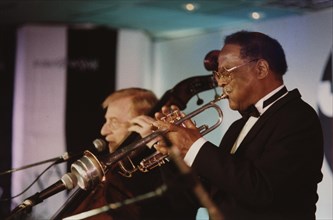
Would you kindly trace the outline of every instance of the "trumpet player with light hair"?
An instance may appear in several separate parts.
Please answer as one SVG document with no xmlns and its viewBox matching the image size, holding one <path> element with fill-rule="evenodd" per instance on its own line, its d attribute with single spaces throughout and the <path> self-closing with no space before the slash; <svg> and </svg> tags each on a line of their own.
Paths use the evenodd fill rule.
<svg viewBox="0 0 333 220">
<path fill-rule="evenodd" d="M 140 88 L 126 88 L 114 92 L 107 97 L 102 104 L 102 108 L 106 109 L 105 118 L 105 122 L 101 129 L 101 133 L 105 138 L 109 145 L 110 152 L 114 152 L 123 141 L 127 137 L 129 133 L 128 129 L 132 123 L 130 121 L 137 116 L 142 115 L 148 114 L 150 110 L 154 107 L 158 100 L 154 93 L 149 90 L 144 89 Z"/>
<path fill-rule="evenodd" d="M 211 197 L 221 211 L 225 220 L 315 220 L 316 204 L 318 200 L 317 187 L 323 178 L 321 170 L 323 159 L 323 138 L 321 126 L 315 110 L 301 98 L 301 94 L 297 89 L 289 90 L 285 86 L 283 77 L 287 71 L 287 64 L 283 48 L 278 41 L 263 33 L 247 31 L 239 31 L 226 37 L 223 46 L 218 55 L 218 69 L 213 74 L 232 110 L 240 112 L 242 117 L 234 122 L 223 136 L 219 147 L 204 139 L 191 120 L 184 121 L 186 126 L 180 126 L 159 120 L 170 112 L 170 107 L 164 106 L 161 112 L 155 114 L 157 121 L 153 123 L 154 127 L 168 131 L 165 136 L 178 151 L 185 161 L 207 186 Z"/>
<path fill-rule="evenodd" d="M 150 122 L 144 123 L 136 124 L 136 120 L 141 121 L 140 115 L 148 114 L 158 101 L 158 99 L 152 91 L 146 89 L 133 87 L 118 90 L 110 94 L 102 103 L 102 107 L 106 110 L 105 115 L 105 121 L 100 131 L 102 135 L 108 143 L 110 153 L 116 152 L 121 144 L 129 135 L 134 130 L 143 137 L 150 133 L 150 126 L 154 119 L 147 117 Z M 120 168 L 121 162 L 106 173 L 106 178 L 105 182 L 99 183 L 93 190 L 70 215 L 76 214 L 103 207 L 108 204 L 122 203 L 127 200 L 136 198 L 152 191 L 164 184 L 164 180 L 158 168 L 154 169 L 149 172 L 135 172 L 127 174 Z M 179 208 L 174 204 L 178 203 L 169 199 L 169 197 L 159 195 L 145 201 L 137 202 L 120 207 L 89 218 L 95 220 L 101 219 L 120 220 L 128 219 L 135 220 L 146 220 L 163 219 L 161 220 L 177 219 L 179 215 Z M 197 208 L 189 203 L 183 203 L 182 214 L 180 215 L 182 219 L 195 219 Z M 150 150 L 146 148 L 148 155 L 155 151 L 154 149 Z M 132 157 L 129 162 L 135 161 L 138 158 Z M 132 127 L 136 129 L 129 129 Z"/>
</svg>

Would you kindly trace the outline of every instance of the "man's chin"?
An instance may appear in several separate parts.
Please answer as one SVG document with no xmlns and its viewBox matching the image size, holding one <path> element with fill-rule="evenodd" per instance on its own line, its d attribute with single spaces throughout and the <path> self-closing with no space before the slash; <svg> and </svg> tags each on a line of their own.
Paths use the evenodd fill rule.
<svg viewBox="0 0 333 220">
<path fill-rule="evenodd" d="M 237 110 L 237 108 L 235 104 L 229 99 L 228 98 L 229 104 L 229 108 L 232 110 Z"/>
<path fill-rule="evenodd" d="M 117 147 L 118 149 L 118 144 L 117 146 L 114 142 L 110 142 L 108 146 L 110 154 L 111 152 L 112 154 L 115 150 L 116 152 Z"/>
</svg>

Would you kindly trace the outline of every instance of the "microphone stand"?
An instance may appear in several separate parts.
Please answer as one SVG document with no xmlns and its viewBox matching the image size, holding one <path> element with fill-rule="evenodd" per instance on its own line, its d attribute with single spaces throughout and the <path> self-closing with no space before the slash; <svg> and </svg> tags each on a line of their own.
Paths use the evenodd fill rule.
<svg viewBox="0 0 333 220">
<path fill-rule="evenodd" d="M 201 204 L 207 209 L 210 219 L 215 220 L 224 220 L 224 218 L 222 214 L 218 208 L 215 204 L 211 199 L 206 191 L 202 185 L 197 179 L 194 175 L 190 167 L 188 166 L 180 155 L 180 153 L 178 149 L 175 145 L 172 145 L 168 139 L 164 136 L 163 137 L 163 138 L 166 144 L 169 149 L 169 156 L 174 162 L 178 168 L 181 174 L 188 178 L 188 181 L 193 189 L 193 191 L 196 196 Z"/>
<path fill-rule="evenodd" d="M 21 170 L 44 164 L 46 163 L 53 162 L 55 161 L 54 165 L 60 163 L 65 162 L 69 160 L 75 160 L 79 158 L 83 155 L 82 153 L 76 154 L 71 154 L 67 152 L 66 151 L 63 155 L 45 160 L 27 165 L 17 168 L 5 171 L 0 173 L 0 176 L 6 174 L 15 172 Z M 102 139 L 95 139 L 93 142 L 93 144 L 97 153 L 103 153 L 105 150 L 107 146 L 106 142 Z"/>
<path fill-rule="evenodd" d="M 68 152 L 65 152 L 62 156 L 56 157 L 49 159 L 34 163 L 17 168 L 16 168 L 2 172 L 1 171 L 0 176 L 6 174 L 12 173 L 17 171 L 30 168 L 36 166 L 41 165 L 47 163 L 57 161 L 53 164 L 56 164 L 67 161 L 70 157 Z"/>
<path fill-rule="evenodd" d="M 83 219 L 97 215 L 112 210 L 120 208 L 124 206 L 128 205 L 145 200 L 159 196 L 160 196 L 166 191 L 167 187 L 164 183 L 163 185 L 157 188 L 156 190 L 143 194 L 137 196 L 132 198 L 126 199 L 120 202 L 112 203 L 106 205 L 99 208 L 93 209 L 88 211 L 82 212 L 81 213 L 63 218 L 63 220 L 76 220 Z"/>
<path fill-rule="evenodd" d="M 40 192 L 38 192 L 26 199 L 19 205 L 11 211 L 11 214 L 5 220 L 16 219 L 31 212 L 33 206 L 34 206 L 42 202 L 46 199 L 66 189 L 69 190 L 73 189 L 77 184 L 77 179 L 75 175 L 71 173 L 67 173 L 58 181 L 44 190 Z"/>
<path fill-rule="evenodd" d="M 15 219 L 22 219 L 20 218 L 26 215 L 32 211 L 32 207 L 40 203 L 45 199 L 41 198 L 40 194 L 39 192 L 26 199 L 19 205 L 14 209 L 12 210 L 10 215 L 6 218 L 6 220 Z"/>
</svg>

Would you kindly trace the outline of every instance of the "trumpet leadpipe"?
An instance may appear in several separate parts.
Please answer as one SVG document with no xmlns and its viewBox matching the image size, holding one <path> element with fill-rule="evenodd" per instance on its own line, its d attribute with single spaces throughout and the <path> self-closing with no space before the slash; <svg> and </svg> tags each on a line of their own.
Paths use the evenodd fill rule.
<svg viewBox="0 0 333 220">
<path fill-rule="evenodd" d="M 227 98 L 228 95 L 224 93 L 215 99 L 206 104 L 201 107 L 190 113 L 178 120 L 173 124 L 178 125 L 179 125 L 183 123 L 185 121 L 191 119 L 195 116 L 206 110 L 210 108 L 214 108 L 218 114 L 218 119 L 216 123 L 213 126 L 209 127 L 206 125 L 201 126 L 200 128 L 206 128 L 204 129 L 200 129 L 202 130 L 201 135 L 204 135 L 208 133 L 216 128 L 222 123 L 223 117 L 223 113 L 221 109 L 216 103 L 217 102 L 223 99 Z"/>
</svg>

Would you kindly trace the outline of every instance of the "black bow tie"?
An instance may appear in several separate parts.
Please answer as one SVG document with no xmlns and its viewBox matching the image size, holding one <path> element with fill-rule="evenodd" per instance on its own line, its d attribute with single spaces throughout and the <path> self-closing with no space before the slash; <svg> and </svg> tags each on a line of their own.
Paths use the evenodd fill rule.
<svg viewBox="0 0 333 220">
<path fill-rule="evenodd" d="M 253 105 L 249 106 L 245 111 L 240 112 L 243 118 L 246 119 L 247 119 L 252 116 L 253 117 L 254 117 L 258 118 L 260 115 L 260 113 L 257 108 Z"/>
</svg>

